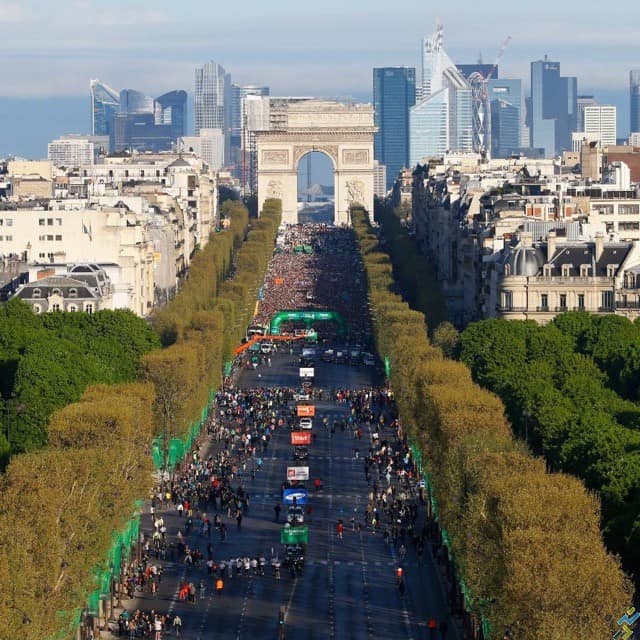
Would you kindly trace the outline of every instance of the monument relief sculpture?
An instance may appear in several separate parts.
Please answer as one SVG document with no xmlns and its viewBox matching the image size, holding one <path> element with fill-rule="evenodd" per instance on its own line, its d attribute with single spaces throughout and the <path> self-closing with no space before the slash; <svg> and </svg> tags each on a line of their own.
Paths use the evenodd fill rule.
<svg viewBox="0 0 640 640">
<path fill-rule="evenodd" d="M 282 182 L 278 180 L 270 180 L 268 184 L 268 193 L 267 198 L 282 199 L 283 187 Z"/>
<path fill-rule="evenodd" d="M 262 161 L 266 164 L 288 164 L 289 160 L 289 154 L 287 150 L 263 150 L 262 157 Z"/>
<path fill-rule="evenodd" d="M 364 192 L 365 184 L 360 180 L 356 179 L 352 179 L 346 183 L 347 195 L 347 201 L 349 205 L 357 204 L 364 205 Z"/>
<path fill-rule="evenodd" d="M 344 149 L 342 155 L 342 159 L 344 163 L 350 164 L 354 164 L 369 163 L 369 155 L 368 150 L 364 149 Z"/>
</svg>

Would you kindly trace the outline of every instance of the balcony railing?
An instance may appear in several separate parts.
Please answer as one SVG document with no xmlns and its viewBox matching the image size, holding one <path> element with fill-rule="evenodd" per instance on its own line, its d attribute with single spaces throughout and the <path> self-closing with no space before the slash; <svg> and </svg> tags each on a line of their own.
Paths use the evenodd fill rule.
<svg viewBox="0 0 640 640">
<path fill-rule="evenodd" d="M 509 306 L 497 305 L 497 311 L 500 313 L 513 313 L 511 312 L 520 313 L 526 312 L 528 311 L 527 307 L 521 307 Z"/>
<path fill-rule="evenodd" d="M 566 305 L 562 306 L 563 305 L 555 307 L 555 311 L 558 312 L 566 312 L 568 311 L 568 307 Z"/>
<path fill-rule="evenodd" d="M 536 307 L 536 311 L 539 312 L 549 312 L 550 310 L 549 306 L 547 305 L 543 306 L 540 306 Z"/>
<path fill-rule="evenodd" d="M 631 302 L 617 301 L 616 304 L 616 308 L 621 309 L 640 309 L 640 302 Z"/>
<path fill-rule="evenodd" d="M 534 282 L 547 283 L 551 281 L 561 283 L 590 284 L 611 284 L 615 278 L 611 277 L 597 276 L 588 276 L 584 277 L 574 276 L 546 276 L 536 276 L 531 278 Z"/>
</svg>

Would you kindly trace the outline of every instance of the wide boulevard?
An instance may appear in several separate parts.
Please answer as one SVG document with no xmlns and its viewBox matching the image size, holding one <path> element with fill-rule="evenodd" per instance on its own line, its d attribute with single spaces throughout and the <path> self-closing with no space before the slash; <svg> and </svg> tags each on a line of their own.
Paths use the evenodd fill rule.
<svg viewBox="0 0 640 640">
<path fill-rule="evenodd" d="M 168 542 L 177 546 L 179 528 L 189 548 L 201 550 L 206 561 L 208 544 L 216 563 L 244 556 L 267 559 L 265 576 L 249 570 L 249 575 L 225 572 L 223 593 L 215 593 L 215 579 L 208 575 L 206 565 L 190 567 L 172 554 L 156 559 L 151 552 L 150 563 L 162 565 L 163 574 L 157 594 L 138 590 L 132 599 L 121 602 L 129 613 L 139 610 L 180 616 L 183 622 L 181 636 L 190 640 L 262 638 L 367 640 L 372 638 L 387 639 L 462 638 L 455 619 L 449 615 L 446 577 L 434 547 L 427 541 L 422 555 L 406 536 L 406 557 L 401 559 L 402 543 L 383 538 L 382 527 L 374 531 L 364 519 L 374 482 L 386 490 L 389 480 L 375 469 L 368 483 L 363 462 L 373 444 L 371 426 L 363 424 L 361 439 L 356 438 L 353 429 L 336 428 L 335 433 L 322 424 L 325 417 L 330 425 L 347 417 L 351 407 L 333 401 L 332 390 L 378 388 L 383 384 L 380 366 L 340 364 L 321 360 L 322 351 L 330 346 L 336 351 L 347 345 L 334 343 L 319 345 L 315 365 L 314 390 L 323 389 L 322 399 L 315 402 L 316 412 L 308 460 L 294 460 L 290 431 L 286 425 L 275 430 L 265 451 L 259 450 L 250 464 L 259 470 L 232 479 L 232 488 L 242 485 L 250 500 L 239 530 L 232 514 L 221 513 L 228 532 L 224 542 L 214 528 L 208 538 L 195 526 L 188 535 L 173 503 L 165 503 L 155 514 L 163 516 Z M 319 308 L 339 310 L 358 339 L 371 349 L 370 323 L 366 313 L 364 283 L 353 238 L 346 230 L 331 230 L 303 225 L 280 237 L 261 296 L 258 320 L 264 323 L 281 308 L 304 308 L 311 301 Z M 294 574 L 283 566 L 279 578 L 269 565 L 272 556 L 284 560 L 284 547 L 280 544 L 281 528 L 288 509 L 282 504 L 280 522 L 275 522 L 275 506 L 280 503 L 288 466 L 309 466 L 309 504 L 304 507 L 308 538 L 304 568 Z M 286 345 L 270 356 L 245 352 L 238 360 L 233 382 L 235 389 L 256 389 L 260 387 L 299 388 L 301 342 L 294 342 L 292 354 Z M 203 579 L 207 589 L 192 602 L 179 598 L 180 585 L 188 582 L 198 586 Z M 205 435 L 199 452 L 202 460 L 217 453 L 225 443 Z M 418 481 L 408 493 L 395 476 L 390 481 L 408 503 L 418 503 Z M 154 518 L 146 505 L 141 527 L 147 539 L 152 535 Z M 379 437 L 398 451 L 394 430 L 384 430 Z M 419 505 L 415 531 L 422 531 L 425 505 Z M 404 590 L 397 588 L 397 568 L 402 567 Z M 337 534 L 338 521 L 345 523 L 342 538 Z M 315 479 L 321 479 L 322 489 L 315 491 Z M 207 515 L 212 519 L 216 513 L 212 505 Z M 427 628 L 430 618 L 438 629 Z M 333 340 L 343 340 L 329 330 Z"/>
<path fill-rule="evenodd" d="M 363 528 L 358 532 L 357 523 L 362 523 L 370 486 L 366 483 L 363 462 L 372 435 L 365 431 L 359 442 L 350 431 L 338 428 L 334 434 L 322 426 L 322 418 L 346 418 L 347 406 L 324 400 L 316 403 L 317 412 L 314 422 L 315 439 L 307 462 L 294 460 L 288 428 L 278 429 L 263 457 L 263 466 L 252 481 L 248 476 L 241 481 L 250 494 L 250 505 L 239 532 L 232 518 L 228 523 L 228 537 L 223 543 L 215 531 L 211 532 L 216 561 L 245 556 L 283 556 L 279 535 L 287 508 L 283 506 L 279 525 L 275 521 L 274 506 L 281 501 L 281 485 L 286 477 L 287 466 L 308 465 L 310 469 L 310 504 L 313 512 L 305 517 L 309 532 L 305 568 L 294 577 L 283 566 L 279 580 L 269 565 L 264 576 L 226 576 L 223 594 L 218 597 L 204 567 L 187 569 L 185 565 L 163 560 L 164 575 L 157 595 L 146 593 L 122 604 L 131 612 L 137 608 L 179 614 L 183 621 L 182 637 L 190 639 L 221 638 L 279 638 L 279 607 L 286 607 L 284 637 L 313 639 L 340 638 L 359 639 L 380 638 L 417 640 L 442 635 L 428 633 L 427 620 L 431 617 L 441 622 L 447 611 L 443 573 L 428 547 L 420 563 L 411 544 L 407 543 L 407 558 L 401 563 L 397 546 L 384 542 L 382 535 Z M 241 373 L 238 385 L 248 388 L 263 386 L 298 386 L 298 357 L 287 352 L 271 355 L 272 365 Z M 373 368 L 318 362 L 314 387 L 324 389 L 370 387 L 379 383 Z M 204 600 L 197 599 L 194 604 L 178 599 L 178 586 L 184 579 L 196 583 L 205 578 L 208 590 Z M 162 512 L 171 540 L 184 522 L 172 509 Z M 187 539 L 191 547 L 205 549 L 208 541 L 195 530 Z M 396 586 L 396 568 L 403 565 L 407 588 L 402 596 Z M 153 531 L 150 514 L 143 515 L 143 528 L 148 535 Z M 346 524 L 342 541 L 337 538 L 336 526 L 339 518 Z M 449 618 L 447 638 L 461 637 Z M 316 493 L 313 489 L 313 479 L 321 478 L 324 487 Z M 205 447 L 215 448 L 215 443 L 207 443 Z"/>
</svg>

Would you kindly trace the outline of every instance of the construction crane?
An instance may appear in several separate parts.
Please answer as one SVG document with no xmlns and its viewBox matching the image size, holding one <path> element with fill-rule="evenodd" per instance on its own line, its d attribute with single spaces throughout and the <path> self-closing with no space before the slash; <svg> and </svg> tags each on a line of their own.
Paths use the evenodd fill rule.
<svg viewBox="0 0 640 640">
<path fill-rule="evenodd" d="M 485 76 L 479 72 L 475 72 L 469 76 L 468 80 L 472 90 L 473 112 L 473 147 L 474 151 L 488 157 L 491 147 L 491 110 L 489 90 L 489 82 L 502 58 L 511 41 L 511 36 L 508 36 L 502 43 L 493 65 Z"/>
</svg>

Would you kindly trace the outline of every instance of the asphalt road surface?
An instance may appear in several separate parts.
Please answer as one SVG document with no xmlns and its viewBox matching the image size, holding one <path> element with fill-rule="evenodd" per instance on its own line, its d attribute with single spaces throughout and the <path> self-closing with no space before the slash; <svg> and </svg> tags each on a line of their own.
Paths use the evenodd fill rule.
<svg viewBox="0 0 640 640">
<path fill-rule="evenodd" d="M 278 429 L 263 457 L 264 463 L 254 480 L 245 477 L 242 481 L 250 496 L 250 507 L 238 532 L 234 521 L 225 519 L 229 530 L 225 543 L 212 531 L 215 561 L 246 555 L 271 557 L 272 553 L 282 556 L 280 525 L 274 522 L 274 507 L 280 500 L 280 486 L 285 479 L 287 466 L 309 466 L 312 514 L 304 516 L 310 533 L 304 570 L 294 578 L 283 566 L 279 580 L 268 565 L 265 576 L 234 576 L 226 579 L 222 596 L 214 593 L 212 578 L 207 580 L 207 596 L 193 604 L 177 599 L 178 583 L 185 577 L 196 584 L 207 575 L 205 567 L 186 569 L 183 565 L 163 560 L 164 575 L 157 596 L 146 593 L 122 602 L 125 609 L 178 613 L 184 622 L 181 637 L 191 640 L 285 638 L 289 640 L 337 639 L 366 640 L 372 639 L 417 640 L 443 637 L 438 633 L 430 635 L 427 619 L 448 620 L 447 639 L 463 638 L 447 614 L 443 569 L 433 560 L 429 544 L 421 564 L 408 543 L 408 555 L 402 564 L 407 583 L 404 596 L 396 588 L 395 571 L 400 562 L 397 549 L 377 532 L 352 530 L 352 518 L 361 523 L 370 488 L 365 480 L 363 457 L 369 446 L 369 432 L 359 442 L 351 432 L 338 430 L 333 435 L 322 427 L 321 419 L 347 413 L 346 405 L 324 400 L 318 403 L 314 425 L 315 439 L 307 462 L 294 462 L 288 428 Z M 242 371 L 237 386 L 248 388 L 260 386 L 298 386 L 298 360 L 287 352 L 272 355 L 272 366 L 262 365 L 255 371 Z M 367 387 L 378 383 L 374 368 L 317 363 L 315 386 L 322 389 Z M 170 540 L 174 537 L 181 522 L 174 511 L 163 512 Z M 198 547 L 206 554 L 207 540 L 195 531 L 187 539 L 192 549 Z M 142 526 L 148 535 L 152 532 L 151 515 L 143 514 Z M 346 523 L 343 540 L 337 539 L 336 525 L 339 518 Z M 287 608 L 284 629 L 277 623 L 280 606 Z M 322 491 L 313 491 L 314 478 L 321 478 L 324 484 Z"/>
</svg>

